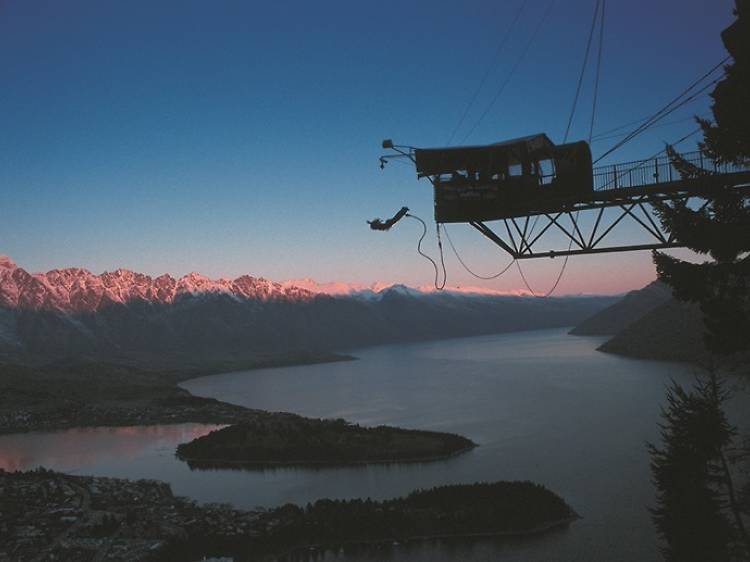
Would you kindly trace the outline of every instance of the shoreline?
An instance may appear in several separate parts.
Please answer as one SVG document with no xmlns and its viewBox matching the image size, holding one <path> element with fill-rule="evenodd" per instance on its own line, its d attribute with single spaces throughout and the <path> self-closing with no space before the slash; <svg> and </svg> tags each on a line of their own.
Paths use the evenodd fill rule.
<svg viewBox="0 0 750 562">
<path fill-rule="evenodd" d="M 323 354 L 285 356 L 250 360 L 231 360 L 180 369 L 146 370 L 130 366 L 83 362 L 65 367 L 0 364 L 0 386 L 9 396 L 0 396 L 0 435 L 99 427 L 126 427 L 191 423 L 211 425 L 225 425 L 238 423 L 267 415 L 286 414 L 250 408 L 210 398 L 195 395 L 180 385 L 181 382 L 208 376 L 278 367 L 314 365 L 358 360 L 353 355 L 325 353 Z M 91 387 L 100 394 L 83 398 Z M 41 388 L 35 391 L 34 384 Z"/>
<path fill-rule="evenodd" d="M 14 553 L 25 559 L 42 554 L 60 559 L 79 558 L 84 550 L 90 559 L 103 559 L 115 553 L 120 560 L 146 561 L 155 559 L 178 560 L 231 556 L 236 560 L 275 561 L 295 553 L 353 546 L 371 546 L 432 540 L 469 539 L 539 535 L 554 529 L 566 527 L 580 518 L 560 497 L 542 486 L 526 481 L 504 481 L 446 486 L 413 492 L 408 496 L 366 504 L 358 500 L 319 500 L 306 508 L 290 504 L 267 509 L 243 510 L 224 504 L 203 504 L 175 495 L 168 484 L 155 480 L 137 480 L 68 474 L 44 469 L 0 473 L 0 484 L 9 494 L 9 509 L 17 524 L 7 538 L 7 545 L 15 545 Z M 516 492 L 511 495 L 512 508 L 498 510 L 499 527 L 511 525 L 515 517 L 520 517 L 527 526 L 516 529 L 457 533 L 439 532 L 446 510 L 473 508 L 472 496 L 490 493 L 504 497 L 508 490 Z M 371 532 L 369 523 L 406 521 L 413 536 Z M 331 533 L 325 531 L 343 516 L 352 523 Z M 533 503 L 543 511 L 530 521 L 525 505 Z M 316 531 L 322 531 L 323 540 L 316 540 Z M 415 495 L 421 498 L 415 506 L 413 499 Z M 408 525 L 420 521 L 428 525 Z M 429 520 L 423 520 L 427 508 Z M 364 538 L 372 534 L 381 538 Z"/>
<path fill-rule="evenodd" d="M 329 467 L 374 464 L 423 463 L 443 461 L 473 449 L 476 445 L 467 437 L 440 432 L 391 427 L 366 428 L 340 420 L 310 418 L 287 412 L 270 412 L 199 396 L 178 385 L 179 381 L 194 378 L 197 369 L 161 372 L 92 363 L 75 363 L 63 369 L 0 366 L 0 387 L 10 391 L 0 398 L 0 426 L 0 435 L 52 432 L 99 427 L 143 427 L 164 425 L 197 424 L 216 426 L 211 433 L 246 426 L 251 433 L 256 427 L 266 435 L 274 435 L 270 450 L 252 455 L 257 461 L 203 458 L 198 450 L 188 449 L 196 440 L 180 444 L 174 452 L 178 459 L 187 463 L 191 470 L 232 468 L 249 470 L 290 466 Z M 367 436 L 396 434 L 402 441 L 382 442 L 382 448 L 373 450 L 371 460 L 354 434 Z M 310 451 L 307 443 L 297 437 L 302 434 L 325 436 L 321 446 L 333 446 L 332 454 Z M 307 363 L 321 363 L 320 359 L 353 360 L 350 356 L 318 356 L 307 356 Z M 300 364 L 300 356 L 280 358 L 275 364 Z M 424 439 L 430 439 L 434 445 L 423 447 Z M 25 407 L 7 408 L 15 402 Z M 186 446 L 188 454 L 179 454 Z M 242 368 L 249 371 L 247 363 Z"/>
<path fill-rule="evenodd" d="M 556 529 L 566 528 L 583 517 L 575 513 L 571 516 L 543 523 L 532 528 L 512 531 L 503 531 L 468 533 L 449 533 L 429 535 L 418 535 L 403 537 L 395 537 L 388 539 L 365 541 L 346 541 L 338 543 L 324 544 L 311 544 L 292 548 L 265 560 L 269 562 L 276 562 L 284 557 L 312 550 L 323 552 L 332 549 L 350 547 L 374 547 L 386 545 L 401 546 L 405 543 L 415 542 L 416 543 L 434 540 L 469 539 L 496 538 L 511 538 L 541 535 Z"/>
<path fill-rule="evenodd" d="M 217 401 L 218 405 L 206 404 L 200 407 L 215 411 L 201 412 L 186 411 L 178 407 L 174 410 L 165 410 L 161 413 L 144 412 L 133 409 L 125 409 L 118 411 L 110 411 L 103 417 L 95 420 L 91 412 L 79 414 L 82 419 L 53 419 L 67 414 L 66 410 L 57 410 L 34 412 L 20 411 L 21 418 L 16 425 L 8 424 L 0 415 L 0 435 L 9 435 L 39 432 L 59 432 L 76 429 L 123 427 L 142 427 L 166 425 L 196 424 L 205 425 L 229 425 L 242 422 L 260 415 L 274 415 L 260 410 L 253 410 Z M 191 400 L 201 398 L 190 395 Z"/>
<path fill-rule="evenodd" d="M 370 465 L 409 464 L 433 462 L 450 459 L 473 450 L 480 445 L 474 444 L 464 448 L 441 455 L 434 455 L 422 457 L 412 457 L 401 459 L 384 459 L 349 461 L 340 462 L 336 461 L 252 461 L 218 460 L 205 461 L 201 459 L 190 458 L 175 454 L 179 459 L 187 463 L 191 469 L 205 470 L 220 469 L 251 469 L 274 468 L 290 466 L 305 467 L 340 467 Z M 196 466 L 203 464 L 206 466 Z"/>
</svg>

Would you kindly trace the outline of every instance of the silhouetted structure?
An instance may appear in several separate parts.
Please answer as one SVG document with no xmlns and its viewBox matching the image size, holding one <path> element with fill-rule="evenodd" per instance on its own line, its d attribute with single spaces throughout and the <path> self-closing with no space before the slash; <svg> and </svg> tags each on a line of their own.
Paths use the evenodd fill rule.
<svg viewBox="0 0 750 562">
<path fill-rule="evenodd" d="M 653 513 L 658 532 L 666 544 L 663 551 L 666 560 L 684 562 L 750 560 L 750 539 L 744 519 L 750 514 L 747 498 L 748 486 L 740 493 L 734 486 L 732 465 L 747 458 L 747 449 L 738 453 L 734 440 L 738 429 L 730 425 L 722 405 L 728 396 L 712 368 L 709 377 L 697 383 L 693 392 L 687 392 L 676 385 L 667 393 L 668 405 L 663 414 L 662 434 L 664 449 L 650 447 L 658 504 Z M 729 181 L 715 186 L 710 198 L 700 209 L 692 209 L 681 201 L 655 205 L 663 226 L 696 253 L 710 255 L 714 261 L 697 264 L 654 251 L 654 259 L 660 279 L 672 287 L 676 298 L 700 304 L 706 330 L 706 347 L 716 355 L 729 354 L 750 349 L 750 284 L 750 262 L 747 254 L 750 249 L 750 210 L 747 190 L 734 189 Z M 750 122 L 746 103 L 750 96 L 750 6 L 749 0 L 737 0 L 737 21 L 721 34 L 734 63 L 725 67 L 725 76 L 712 92 L 715 123 L 700 120 L 704 133 L 703 151 L 716 166 L 730 165 L 747 167 L 750 163 Z M 671 160 L 685 183 L 707 176 L 705 170 L 668 146 Z"/>
<path fill-rule="evenodd" d="M 381 157 L 381 165 L 393 158 L 407 157 L 415 164 L 418 178 L 428 178 L 434 187 L 435 218 L 438 223 L 468 223 L 516 259 L 677 247 L 684 245 L 682 241 L 666 232 L 652 216 L 651 204 L 700 198 L 707 204 L 713 200 L 717 187 L 747 191 L 750 180 L 750 166 L 746 161 L 719 162 L 706 157 L 702 151 L 685 154 L 684 159 L 703 173 L 688 178 L 683 176 L 670 157 L 665 156 L 592 168 L 591 153 L 585 140 L 556 146 L 545 134 L 541 133 L 488 145 L 439 148 L 418 148 L 394 144 L 389 140 L 383 141 L 383 147 L 394 152 Z M 626 245 L 608 244 L 608 235 L 624 219 L 630 219 L 653 238 L 653 242 Z M 562 232 L 569 246 L 558 250 L 539 251 L 536 247 L 541 237 L 554 227 Z M 583 228 L 584 212 L 594 213 L 591 227 Z M 618 214 L 603 221 L 604 210 L 617 208 Z M 488 221 L 503 221 L 499 231 L 487 225 Z"/>
<path fill-rule="evenodd" d="M 656 208 L 664 228 L 685 245 L 699 254 L 707 254 L 715 261 L 698 264 L 680 260 L 665 254 L 655 253 L 654 258 L 659 278 L 672 287 L 678 299 L 699 304 L 704 316 L 707 349 L 718 355 L 750 350 L 750 259 L 746 256 L 750 249 L 750 210 L 747 187 L 743 190 L 731 189 L 731 183 L 725 182 L 714 189 L 706 205 L 698 209 L 692 209 L 680 201 L 656 204 Z M 725 78 L 717 84 L 712 94 L 715 124 L 700 119 L 705 137 L 703 148 L 715 166 L 750 166 L 750 120 L 748 106 L 750 92 L 750 1 L 738 0 L 737 5 L 737 20 L 721 34 L 724 44 L 734 59 L 733 63 L 725 67 Z M 684 182 L 700 181 L 705 175 L 704 170 L 670 148 L 669 155 Z"/>
<path fill-rule="evenodd" d="M 418 178 L 430 177 L 435 189 L 435 218 L 440 223 L 465 222 L 504 219 L 526 214 L 549 201 L 565 197 L 585 197 L 593 191 L 591 155 L 587 142 L 580 142 L 555 146 L 545 134 L 541 133 L 489 145 L 445 148 L 415 149 L 414 153 Z"/>
</svg>

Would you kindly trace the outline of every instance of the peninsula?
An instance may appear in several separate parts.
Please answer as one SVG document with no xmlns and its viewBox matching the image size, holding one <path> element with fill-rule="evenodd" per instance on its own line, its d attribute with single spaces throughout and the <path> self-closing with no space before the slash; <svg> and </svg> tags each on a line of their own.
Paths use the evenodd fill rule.
<svg viewBox="0 0 750 562">
<path fill-rule="evenodd" d="M 455 434 L 402 429 L 393 427 L 364 428 L 341 420 L 312 419 L 289 413 L 258 410 L 194 395 L 177 384 L 181 381 L 208 373 L 270 366 L 268 362 L 233 361 L 189 368 L 148 370 L 137 367 L 80 361 L 41 366 L 0 364 L 0 434 L 33 431 L 102 426 L 132 426 L 189 423 L 230 425 L 201 439 L 180 446 L 177 454 L 193 468 L 244 467 L 295 464 L 342 464 L 376 462 L 399 462 L 440 460 L 469 450 L 476 445 L 468 439 Z M 329 354 L 287 357 L 286 363 L 344 360 L 348 357 Z"/>
<path fill-rule="evenodd" d="M 0 472 L 0 560 L 5 552 L 14 560 L 50 559 L 65 560 L 105 560 L 119 561 L 198 560 L 204 557 L 230 557 L 237 561 L 269 561 L 297 550 L 334 548 L 348 544 L 368 544 L 462 536 L 466 537 L 540 534 L 551 529 L 566 526 L 578 518 L 575 512 L 558 496 L 542 486 L 529 482 L 502 482 L 444 486 L 385 501 L 323 499 L 303 507 L 292 504 L 270 509 L 240 510 L 221 504 L 198 504 L 185 498 L 174 496 L 168 484 L 151 480 L 134 481 L 110 478 L 70 475 L 41 469 L 27 472 Z"/>
</svg>

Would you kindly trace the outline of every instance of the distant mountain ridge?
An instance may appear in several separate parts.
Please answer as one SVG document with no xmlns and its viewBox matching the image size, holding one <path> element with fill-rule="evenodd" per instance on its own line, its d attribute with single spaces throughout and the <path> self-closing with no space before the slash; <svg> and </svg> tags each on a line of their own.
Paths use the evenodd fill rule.
<svg viewBox="0 0 750 562">
<path fill-rule="evenodd" d="M 147 275 L 124 269 L 119 269 L 97 275 L 83 268 L 54 269 L 46 273 L 30 273 L 19 267 L 8 257 L 0 255 L 0 307 L 73 312 L 95 311 L 113 304 L 124 304 L 137 300 L 161 304 L 170 304 L 184 296 L 192 296 L 204 294 L 222 294 L 241 299 L 258 299 L 305 300 L 314 297 L 313 292 L 291 285 L 285 285 L 246 275 L 233 279 L 211 279 L 198 273 L 192 272 L 178 279 L 166 274 L 154 278 Z"/>
<path fill-rule="evenodd" d="M 672 293 L 669 287 L 657 279 L 641 289 L 629 292 L 620 300 L 577 325 L 570 333 L 574 335 L 616 335 L 633 323 L 640 319 L 655 308 L 669 301 L 672 297 Z"/>
<path fill-rule="evenodd" d="M 175 356 L 197 358 L 275 354 L 303 351 L 333 351 L 374 344 L 476 335 L 510 331 L 571 326 L 615 301 L 612 297 L 569 297 L 546 299 L 457 291 L 429 292 L 398 285 L 362 293 L 331 295 L 247 275 L 232 279 L 213 280 L 194 272 L 178 279 L 165 275 L 154 277 L 122 269 L 98 275 L 77 267 L 30 274 L 7 258 L 0 258 L 0 355 L 52 358 L 86 356 L 108 359 Z"/>
<path fill-rule="evenodd" d="M 0 256 L 0 307 L 54 310 L 69 312 L 95 311 L 112 304 L 125 304 L 136 300 L 162 304 L 171 304 L 183 297 L 211 294 L 223 294 L 239 300 L 253 299 L 298 301 L 309 300 L 319 295 L 377 298 L 390 291 L 418 294 L 435 292 L 433 287 L 408 287 L 404 285 L 377 283 L 366 285 L 339 282 L 319 283 L 309 278 L 280 282 L 270 281 L 264 278 L 245 275 L 232 279 L 225 278 L 213 279 L 194 271 L 177 279 L 168 274 L 155 277 L 121 268 L 114 271 L 95 274 L 83 268 L 54 269 L 45 273 L 30 273 L 19 267 L 8 256 Z M 522 296 L 519 292 L 505 292 L 479 287 L 446 287 L 446 293 L 494 296 L 511 295 Z"/>
</svg>

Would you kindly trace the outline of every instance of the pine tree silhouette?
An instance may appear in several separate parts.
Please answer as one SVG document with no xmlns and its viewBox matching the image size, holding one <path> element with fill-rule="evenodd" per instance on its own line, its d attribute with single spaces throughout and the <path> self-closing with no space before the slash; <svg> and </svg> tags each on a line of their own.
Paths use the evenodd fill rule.
<svg viewBox="0 0 750 562">
<path fill-rule="evenodd" d="M 735 440 L 736 430 L 728 421 L 723 408 L 727 396 L 713 366 L 704 379 L 698 381 L 690 393 L 676 384 L 667 391 L 667 406 L 662 413 L 662 449 L 650 444 L 651 468 L 657 490 L 657 505 L 652 514 L 657 530 L 665 545 L 661 551 L 668 562 L 718 562 L 750 559 L 750 543 L 743 519 L 750 511 L 745 494 L 736 494 L 727 452 Z M 747 192 L 730 186 L 717 186 L 705 194 L 710 203 L 699 209 L 690 208 L 685 202 L 654 204 L 664 228 L 685 246 L 714 260 L 698 264 L 684 261 L 656 251 L 653 256 L 659 278 L 672 288 L 676 299 L 699 304 L 704 319 L 706 347 L 715 357 L 750 351 L 750 209 Z M 717 163 L 748 163 L 750 156 L 750 0 L 736 0 L 737 20 L 722 33 L 722 39 L 734 62 L 725 67 L 726 76 L 712 92 L 714 122 L 698 119 L 705 136 L 700 148 L 707 158 Z M 669 145 L 667 150 L 673 164 L 684 179 L 712 173 L 685 160 Z"/>
<path fill-rule="evenodd" d="M 711 202 L 703 208 L 691 209 L 685 202 L 659 203 L 653 205 L 665 229 L 684 245 L 700 254 L 709 255 L 714 261 L 695 264 L 655 251 L 653 257 L 659 278 L 671 286 L 677 299 L 700 304 L 706 330 L 705 339 L 708 350 L 721 355 L 750 350 L 750 233 L 750 209 L 747 191 L 719 185 L 706 193 Z M 701 149 L 707 157 L 718 163 L 747 163 L 750 159 L 750 28 L 750 0 L 737 0 L 736 21 L 722 33 L 723 42 L 734 60 L 725 67 L 726 77 L 717 84 L 712 94 L 714 122 L 698 119 L 705 133 Z M 710 173 L 685 161 L 672 147 L 667 147 L 672 162 L 684 179 Z"/>
</svg>

